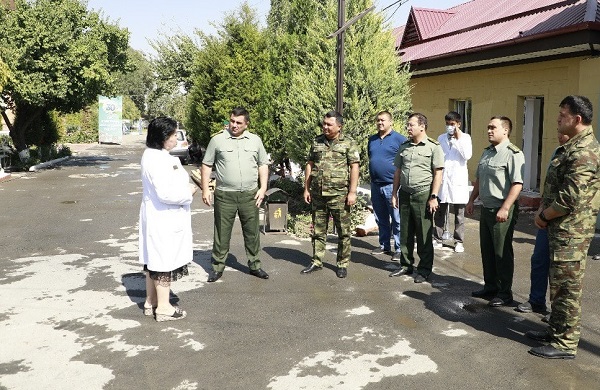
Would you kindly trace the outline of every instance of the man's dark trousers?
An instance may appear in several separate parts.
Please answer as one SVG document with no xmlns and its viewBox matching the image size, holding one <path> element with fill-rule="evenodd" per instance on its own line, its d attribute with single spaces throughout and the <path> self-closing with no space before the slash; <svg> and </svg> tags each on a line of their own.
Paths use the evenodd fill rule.
<svg viewBox="0 0 600 390">
<path fill-rule="evenodd" d="M 484 290 L 491 293 L 496 293 L 497 297 L 505 300 L 512 299 L 512 285 L 514 270 L 514 255 L 512 243 L 514 231 L 514 227 L 518 218 L 518 205 L 513 205 L 508 212 L 508 218 L 506 222 L 497 222 L 496 219 L 498 208 L 489 208 L 481 207 L 480 228 L 480 241 L 484 280 Z"/>
<path fill-rule="evenodd" d="M 399 201 L 401 228 L 400 231 L 401 253 L 401 266 L 405 267 L 412 270 L 414 262 L 414 240 L 415 234 L 417 239 L 417 250 L 420 260 L 416 271 L 427 279 L 432 272 L 434 253 L 432 238 L 433 225 L 432 220 L 432 214 L 428 211 L 429 191 L 424 191 L 414 194 L 410 194 L 400 189 L 399 194 Z"/>
<path fill-rule="evenodd" d="M 236 214 L 238 213 L 242 229 L 246 253 L 248 261 L 248 265 L 251 270 L 259 269 L 261 265 L 259 258 L 260 246 L 259 223 L 259 211 L 254 198 L 257 192 L 256 189 L 249 191 L 221 191 L 216 189 L 214 195 L 214 240 L 212 254 L 212 262 L 214 271 L 221 272 L 225 269 L 225 262 L 229 251 L 232 228 L 235 221 Z"/>
<path fill-rule="evenodd" d="M 543 306 L 546 306 L 546 296 L 549 280 L 550 258 L 550 254 L 548 237 L 548 233 L 546 229 L 538 229 L 534 249 L 531 258 L 531 273 L 530 277 L 531 281 L 531 287 L 528 301 L 532 304 Z"/>
</svg>

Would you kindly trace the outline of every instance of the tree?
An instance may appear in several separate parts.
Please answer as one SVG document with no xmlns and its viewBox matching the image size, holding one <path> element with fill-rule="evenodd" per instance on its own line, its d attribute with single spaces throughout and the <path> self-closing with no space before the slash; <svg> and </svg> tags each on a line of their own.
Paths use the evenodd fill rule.
<svg viewBox="0 0 600 390">
<path fill-rule="evenodd" d="M 286 35 L 289 42 L 285 45 L 269 45 L 273 47 L 286 50 L 291 64 L 286 65 L 289 88 L 277 97 L 281 111 L 280 118 L 285 150 L 293 160 L 304 163 L 311 141 L 320 131 L 318 123 L 326 112 L 335 109 L 335 89 L 336 61 L 335 40 L 325 38 L 337 29 L 337 1 L 333 0 L 273 0 L 267 28 L 281 43 Z M 373 120 L 379 110 L 389 110 L 400 122 L 402 117 L 410 108 L 409 88 L 408 84 L 409 74 L 396 55 L 391 29 L 383 27 L 383 16 L 378 13 L 370 13 L 347 30 L 345 50 L 346 58 L 344 92 L 344 132 L 354 138 L 361 149 L 361 159 L 365 162 L 367 137 L 375 131 Z M 372 5 L 372 0 L 347 1 L 349 17 L 358 14 Z M 363 176 L 367 174 L 367 164 L 361 164 Z M 275 56 L 282 59 L 282 52 Z"/>
<path fill-rule="evenodd" d="M 146 112 L 147 106 L 147 99 L 153 88 L 155 78 L 151 62 L 147 60 L 143 53 L 128 47 L 128 66 L 125 71 L 116 73 L 115 94 L 129 97 L 133 102 L 140 113 Z"/>
<path fill-rule="evenodd" d="M 10 75 L 10 71 L 7 65 L 0 58 L 0 94 L 8 81 Z"/>
<path fill-rule="evenodd" d="M 0 17 L 0 56 L 7 64 L 13 75 L 2 92 L 2 98 L 17 115 L 13 126 L 3 114 L 10 129 L 10 134 L 16 147 L 19 151 L 27 148 L 26 132 L 39 130 L 38 123 L 49 111 L 71 112 L 79 110 L 96 100 L 97 94 L 113 94 L 115 73 L 126 69 L 127 63 L 128 32 L 101 19 L 98 13 L 88 11 L 84 2 L 76 0 L 15 0 L 15 10 L 3 11 Z"/>
<path fill-rule="evenodd" d="M 201 44 L 201 50 L 195 58 L 193 69 L 194 73 L 193 84 L 188 101 L 188 116 L 187 125 L 193 138 L 203 144 L 208 143 L 211 133 L 223 128 L 223 121 L 228 119 L 230 110 L 236 106 L 243 106 L 252 113 L 260 100 L 261 76 L 268 60 L 267 50 L 256 12 L 245 2 L 236 13 L 228 14 L 220 26 L 217 37 L 199 33 Z M 262 128 L 253 126 L 257 117 L 253 114 L 251 118 L 252 129 L 261 135 Z"/>
<path fill-rule="evenodd" d="M 157 57 L 151 62 L 155 78 L 154 86 L 148 100 L 148 114 L 152 117 L 163 115 L 171 116 L 182 122 L 186 117 L 187 97 L 192 84 L 194 61 L 200 51 L 199 44 L 191 37 L 179 34 L 169 37 L 165 36 L 161 39 L 151 43 L 152 47 L 157 51 Z"/>
</svg>

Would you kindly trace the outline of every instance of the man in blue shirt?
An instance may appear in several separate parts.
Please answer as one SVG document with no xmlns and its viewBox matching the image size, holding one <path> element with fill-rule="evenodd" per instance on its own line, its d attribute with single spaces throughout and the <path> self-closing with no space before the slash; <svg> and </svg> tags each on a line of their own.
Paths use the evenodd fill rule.
<svg viewBox="0 0 600 390">
<path fill-rule="evenodd" d="M 398 208 L 393 208 L 391 204 L 392 192 L 395 169 L 393 162 L 400 145 L 408 139 L 392 129 L 393 121 L 391 113 L 387 111 L 380 111 L 376 118 L 376 125 L 379 132 L 369 137 L 368 144 L 369 169 L 371 181 L 371 198 L 373 209 L 379 232 L 379 247 L 373 250 L 372 254 L 393 254 L 392 260 L 400 261 L 400 217 Z M 394 252 L 392 253 L 390 240 L 393 233 L 394 241 Z"/>
</svg>

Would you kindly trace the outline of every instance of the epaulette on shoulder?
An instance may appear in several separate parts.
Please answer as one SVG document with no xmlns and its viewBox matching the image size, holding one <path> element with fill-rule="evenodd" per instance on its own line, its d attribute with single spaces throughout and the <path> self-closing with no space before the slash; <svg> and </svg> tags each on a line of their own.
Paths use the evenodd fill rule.
<svg viewBox="0 0 600 390">
<path fill-rule="evenodd" d="M 508 145 L 508 149 L 509 149 L 514 152 L 512 153 L 518 153 L 522 151 L 518 148 L 518 147 L 511 143 Z"/>
<path fill-rule="evenodd" d="M 440 145 L 439 141 L 437 141 L 437 140 L 430 137 L 428 137 L 428 140 L 433 143 L 437 145 Z"/>
<path fill-rule="evenodd" d="M 210 137 L 212 138 L 224 132 L 225 131 L 227 130 L 221 130 L 219 131 L 218 131 L 212 134 L 211 135 Z"/>
</svg>

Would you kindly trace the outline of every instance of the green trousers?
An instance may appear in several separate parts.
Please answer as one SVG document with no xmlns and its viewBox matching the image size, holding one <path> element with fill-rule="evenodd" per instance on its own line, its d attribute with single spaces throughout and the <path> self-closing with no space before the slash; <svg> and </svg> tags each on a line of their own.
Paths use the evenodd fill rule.
<svg viewBox="0 0 600 390">
<path fill-rule="evenodd" d="M 428 210 L 429 191 L 424 191 L 414 194 L 409 194 L 401 190 L 399 192 L 399 201 L 401 228 L 400 230 L 401 258 L 400 262 L 402 266 L 412 270 L 414 266 L 414 251 L 415 235 L 417 240 L 417 253 L 420 259 L 417 269 L 417 272 L 427 278 L 431 274 L 433 265 L 434 255 L 434 251 L 432 237 L 433 228 L 432 215 Z"/>
<path fill-rule="evenodd" d="M 480 228 L 480 242 L 484 282 L 484 290 L 491 293 L 495 293 L 498 298 L 505 299 L 512 299 L 512 285 L 514 270 L 514 255 L 512 243 L 515 225 L 518 218 L 518 205 L 515 204 L 510 208 L 506 222 L 496 222 L 497 208 L 489 208 L 481 207 Z"/>
<path fill-rule="evenodd" d="M 217 189 L 214 194 L 214 234 L 212 254 L 212 264 L 214 271 L 219 272 L 224 271 L 226 258 L 229 253 L 231 234 L 236 215 L 239 215 L 239 219 L 241 224 L 246 254 L 248 261 L 248 265 L 251 270 L 255 270 L 261 267 L 259 256 L 260 248 L 259 219 L 259 210 L 255 203 L 256 190 L 240 192 L 234 191 L 221 191 Z"/>
<path fill-rule="evenodd" d="M 329 221 L 330 216 L 331 216 L 338 235 L 337 264 L 338 268 L 346 268 L 349 264 L 351 253 L 351 230 L 350 207 L 346 205 L 345 201 L 346 195 L 328 196 L 323 196 L 312 193 L 311 198 L 312 219 L 314 230 L 312 237 L 313 253 L 312 263 L 317 266 L 322 267 L 326 249 L 326 240 Z"/>
</svg>

